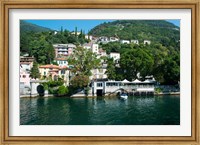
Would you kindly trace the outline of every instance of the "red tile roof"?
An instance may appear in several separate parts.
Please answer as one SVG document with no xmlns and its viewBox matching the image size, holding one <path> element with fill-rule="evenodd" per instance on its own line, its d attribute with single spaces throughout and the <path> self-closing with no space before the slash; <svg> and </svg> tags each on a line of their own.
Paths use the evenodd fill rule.
<svg viewBox="0 0 200 145">
<path fill-rule="evenodd" d="M 47 64 L 49 65 L 43 65 L 38 68 L 42 68 L 55 69 L 68 69 L 68 70 L 70 69 L 66 66 L 63 66 L 63 67 L 51 64 Z"/>
</svg>

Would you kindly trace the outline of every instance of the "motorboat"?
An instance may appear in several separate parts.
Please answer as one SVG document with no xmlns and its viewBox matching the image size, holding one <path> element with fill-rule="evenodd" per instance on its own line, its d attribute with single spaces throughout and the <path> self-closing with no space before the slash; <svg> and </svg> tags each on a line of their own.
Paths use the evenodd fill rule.
<svg viewBox="0 0 200 145">
<path fill-rule="evenodd" d="M 121 98 L 125 100 L 129 99 L 128 98 L 128 95 L 124 93 L 120 95 L 120 99 Z"/>
</svg>

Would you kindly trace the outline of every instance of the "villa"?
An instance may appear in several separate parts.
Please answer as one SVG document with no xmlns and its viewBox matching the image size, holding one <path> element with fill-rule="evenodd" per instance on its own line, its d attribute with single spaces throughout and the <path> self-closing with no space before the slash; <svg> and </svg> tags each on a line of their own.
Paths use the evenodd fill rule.
<svg viewBox="0 0 200 145">
<path fill-rule="evenodd" d="M 63 78 L 64 80 L 65 85 L 69 85 L 69 74 L 70 76 L 69 68 L 65 66 L 63 66 L 63 67 L 51 64 L 47 64 L 49 65 L 43 65 L 39 67 L 39 71 L 41 76 L 41 78 L 50 78 L 55 81 L 59 79 L 57 78 Z"/>
</svg>

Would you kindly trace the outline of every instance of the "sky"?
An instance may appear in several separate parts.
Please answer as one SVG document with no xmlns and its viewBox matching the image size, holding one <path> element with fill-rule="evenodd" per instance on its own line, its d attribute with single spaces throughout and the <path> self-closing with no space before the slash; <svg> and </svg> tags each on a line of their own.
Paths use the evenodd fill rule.
<svg viewBox="0 0 200 145">
<path fill-rule="evenodd" d="M 28 22 L 41 26 L 52 29 L 53 30 L 59 30 L 57 31 L 61 30 L 61 27 L 63 27 L 63 30 L 66 29 L 70 31 L 74 31 L 76 26 L 79 32 L 81 29 L 86 32 L 87 34 L 89 30 L 90 30 L 96 26 L 105 22 L 111 22 L 115 20 L 25 20 Z M 177 26 L 180 27 L 180 20 L 167 20 L 167 21 L 172 23 Z"/>
</svg>

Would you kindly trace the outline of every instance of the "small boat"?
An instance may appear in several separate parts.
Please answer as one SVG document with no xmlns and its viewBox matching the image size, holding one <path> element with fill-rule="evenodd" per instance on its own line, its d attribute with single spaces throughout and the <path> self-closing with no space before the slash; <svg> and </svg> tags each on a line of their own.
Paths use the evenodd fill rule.
<svg viewBox="0 0 200 145">
<path fill-rule="evenodd" d="M 125 100 L 128 99 L 128 95 L 124 93 L 120 95 L 120 99 L 121 98 Z"/>
</svg>

